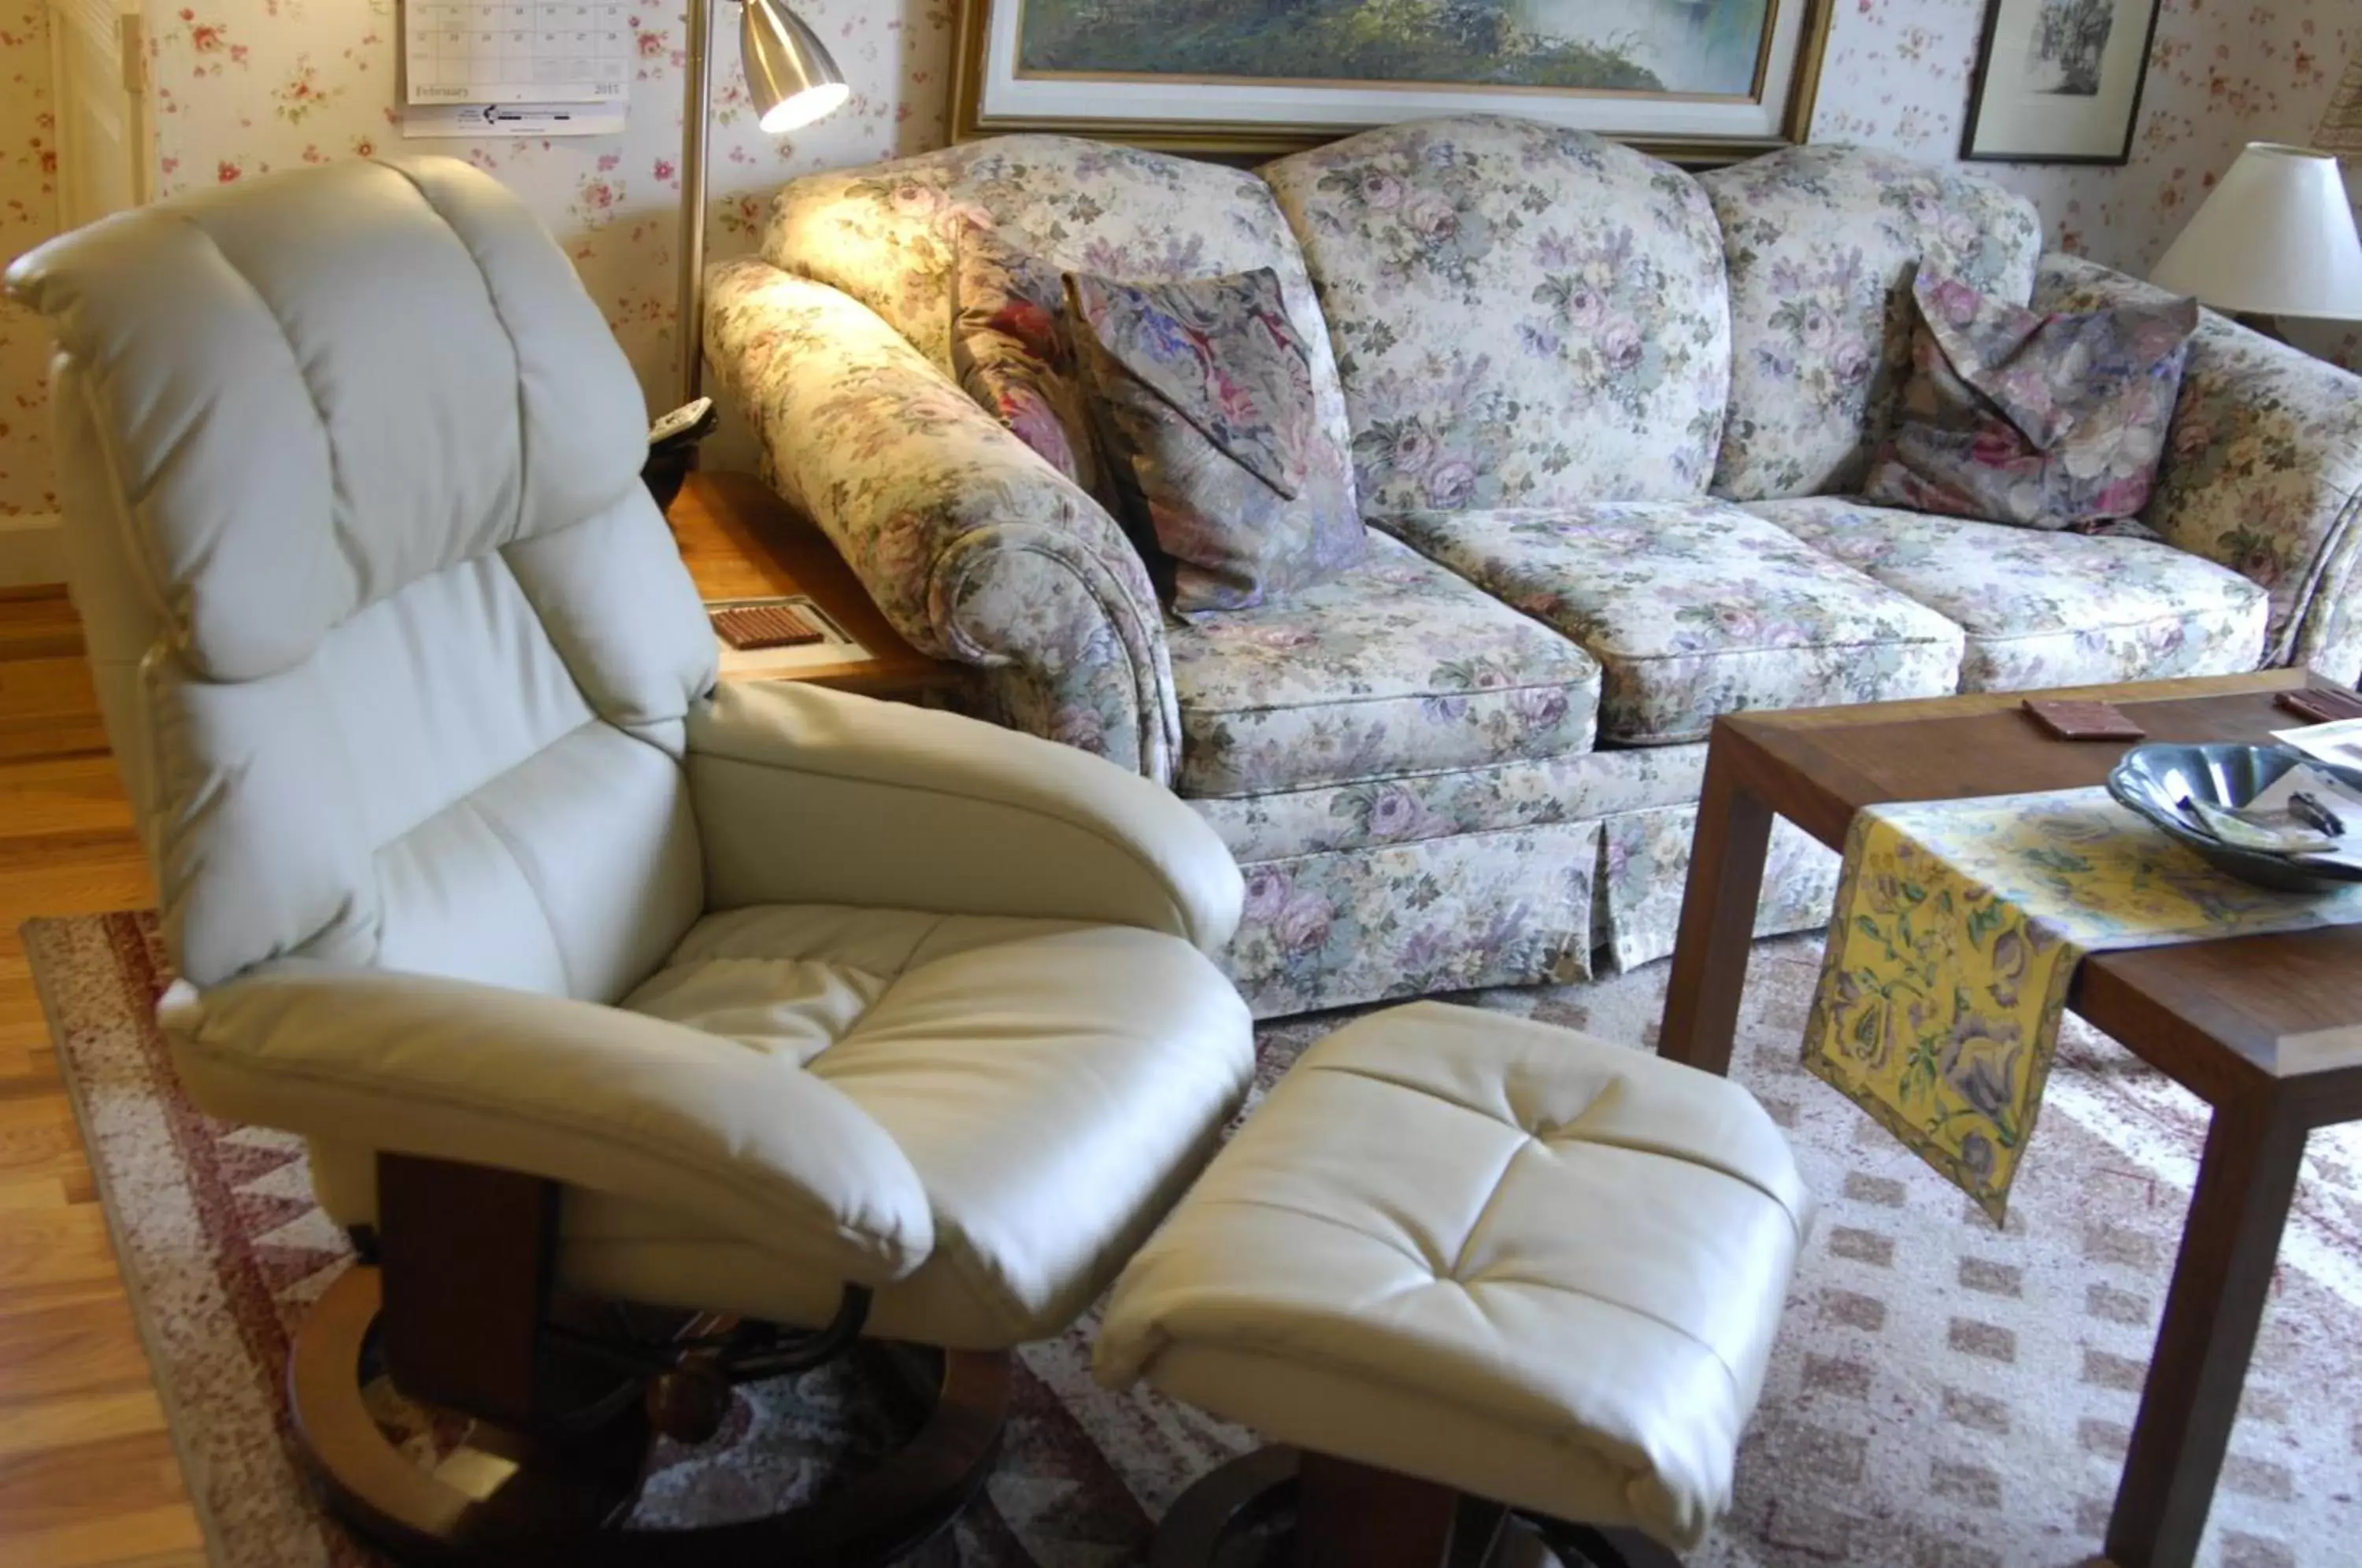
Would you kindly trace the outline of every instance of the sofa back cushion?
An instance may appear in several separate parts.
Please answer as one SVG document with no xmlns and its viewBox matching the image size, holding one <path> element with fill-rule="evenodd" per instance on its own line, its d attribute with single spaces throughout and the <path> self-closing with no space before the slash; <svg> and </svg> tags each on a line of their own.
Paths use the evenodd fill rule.
<svg viewBox="0 0 2362 1568">
<path fill-rule="evenodd" d="M 1716 495 L 1738 501 L 1840 492 L 1859 487 L 1907 378 L 1913 326 L 1910 288 L 1921 260 L 1981 292 L 2023 305 L 2030 298 L 2042 236 L 2033 204 L 1988 182 L 1864 148 L 1827 146 L 1791 149 L 1700 176 L 1720 221 L 1727 257 L 1734 349 L 1730 406 L 1712 483 Z"/>
<path fill-rule="evenodd" d="M 1697 182 L 1679 169 L 1583 132 L 1507 117 L 1477 116 L 1388 127 L 1277 161 L 1263 170 L 1305 250 L 1339 356 L 1364 513 L 1691 497 L 1703 494 L 1716 450 L 1729 374 L 1729 330 L 1719 231 Z"/>
<path fill-rule="evenodd" d="M 963 231 L 975 226 L 996 230 L 1007 248 L 1053 268 L 1140 282 L 1179 281 L 1270 269 L 1280 280 L 1290 324 L 1308 349 L 1322 429 L 1341 444 L 1349 438 L 1334 358 L 1300 251 L 1267 186 L 1246 171 L 1061 136 L 1017 136 L 969 143 L 902 160 L 802 177 L 780 189 L 767 215 L 761 252 L 773 265 L 837 288 L 875 311 L 948 374 L 956 374 L 953 348 L 956 258 Z"/>
</svg>

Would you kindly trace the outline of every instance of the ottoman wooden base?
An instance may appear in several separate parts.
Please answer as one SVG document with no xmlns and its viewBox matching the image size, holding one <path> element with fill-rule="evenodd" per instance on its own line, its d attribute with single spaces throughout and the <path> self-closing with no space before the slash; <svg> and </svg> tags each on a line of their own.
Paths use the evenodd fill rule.
<svg viewBox="0 0 2362 1568">
<path fill-rule="evenodd" d="M 1674 1552 L 1635 1531 L 1529 1518 L 1505 1506 L 1416 1477 L 1283 1445 L 1255 1451 L 1212 1472 L 1189 1487 L 1168 1511 L 1150 1549 L 1149 1568 L 1681 1568 Z"/>
</svg>

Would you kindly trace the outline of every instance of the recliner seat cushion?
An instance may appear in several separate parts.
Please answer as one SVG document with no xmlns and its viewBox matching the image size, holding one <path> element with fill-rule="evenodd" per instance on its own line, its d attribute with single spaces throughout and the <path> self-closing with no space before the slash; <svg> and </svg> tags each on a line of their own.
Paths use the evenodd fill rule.
<svg viewBox="0 0 2362 1568">
<path fill-rule="evenodd" d="M 1507 603 L 1566 634 L 1596 659 L 1605 672 L 1599 735 L 1623 745 L 1664 745 L 1704 738 L 1716 714 L 1745 710 L 1794 708 L 1947 694 L 1956 689 L 1962 633 L 1940 614 L 1805 546 L 1761 519 L 1723 502 L 1615 503 L 1476 513 L 1422 512 L 1376 520 L 1381 526 Z"/>
<path fill-rule="evenodd" d="M 706 916 L 622 1006 L 732 1039 L 823 1079 L 872 1118 L 911 1160 L 934 1209 L 935 1250 L 911 1275 L 879 1289 L 868 1321 L 873 1333 L 954 1347 L 998 1348 L 1054 1334 L 1078 1314 L 1141 1242 L 1200 1162 L 1248 1083 L 1253 1057 L 1243 1002 L 1202 954 L 1167 936 L 1134 928 L 828 906 L 761 906 Z M 822 1322 L 835 1308 L 835 1285 L 681 1213 L 575 1191 L 565 1205 L 560 1266 L 570 1282 L 629 1300 L 730 1308 L 796 1322 Z"/>
<path fill-rule="evenodd" d="M 2267 590 L 2226 568 L 2166 545 L 2138 538 L 2037 532 L 1988 522 L 1920 513 L 1835 498 L 1801 498 L 1749 503 L 1748 509 L 1812 547 L 1936 610 L 1965 630 L 1960 690 L 2007 690 L 2245 672 L 2263 667 L 2270 602 Z"/>
<path fill-rule="evenodd" d="M 1251 796 L 1578 753 L 1590 747 L 1600 684 L 1600 668 L 1582 649 L 1390 537 L 1372 530 L 1363 564 L 1275 603 L 1166 627 L 1184 739 L 1175 789 L 1187 798 Z"/>
</svg>

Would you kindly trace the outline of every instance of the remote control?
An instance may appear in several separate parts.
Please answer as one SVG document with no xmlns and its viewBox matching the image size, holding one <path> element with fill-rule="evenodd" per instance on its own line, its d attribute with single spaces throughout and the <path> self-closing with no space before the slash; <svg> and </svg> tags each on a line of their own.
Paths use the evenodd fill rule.
<svg viewBox="0 0 2362 1568">
<path fill-rule="evenodd" d="M 661 416 L 648 429 L 648 445 L 652 453 L 681 441 L 697 439 L 709 433 L 718 417 L 712 397 L 701 397 Z"/>
</svg>

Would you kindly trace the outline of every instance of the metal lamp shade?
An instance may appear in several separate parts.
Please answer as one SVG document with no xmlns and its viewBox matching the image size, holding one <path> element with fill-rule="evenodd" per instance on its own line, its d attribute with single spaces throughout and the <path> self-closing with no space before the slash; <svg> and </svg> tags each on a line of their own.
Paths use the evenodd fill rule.
<svg viewBox="0 0 2362 1568">
<path fill-rule="evenodd" d="M 811 124 L 841 107 L 850 95 L 849 88 L 830 53 L 801 18 L 777 0 L 743 0 L 741 42 L 743 70 L 762 131 L 771 135 L 784 134 Z"/>
</svg>

